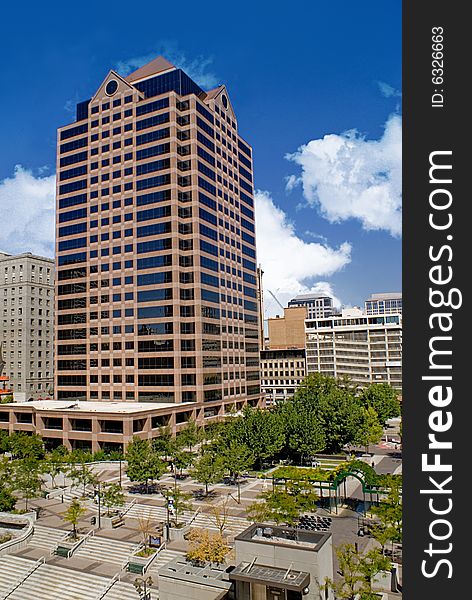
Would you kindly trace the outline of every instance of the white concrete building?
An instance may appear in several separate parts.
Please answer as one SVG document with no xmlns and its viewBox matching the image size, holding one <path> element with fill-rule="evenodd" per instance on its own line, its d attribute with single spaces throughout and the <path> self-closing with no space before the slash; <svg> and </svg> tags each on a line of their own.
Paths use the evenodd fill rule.
<svg viewBox="0 0 472 600">
<path fill-rule="evenodd" d="M 309 319 L 305 320 L 307 373 L 319 372 L 334 377 L 348 376 L 356 385 L 364 386 L 374 383 L 388 383 L 400 390 L 402 386 L 402 317 L 401 313 L 372 316 L 351 309 L 342 311 L 341 315 L 317 319 Z"/>
</svg>

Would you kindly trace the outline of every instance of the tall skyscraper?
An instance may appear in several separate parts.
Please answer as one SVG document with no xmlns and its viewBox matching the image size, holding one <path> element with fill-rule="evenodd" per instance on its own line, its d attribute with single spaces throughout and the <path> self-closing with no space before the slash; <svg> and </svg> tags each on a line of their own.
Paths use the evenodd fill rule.
<svg viewBox="0 0 472 600">
<path fill-rule="evenodd" d="M 241 408 L 247 402 L 254 405 L 260 402 L 259 341 L 253 189 L 252 150 L 238 133 L 237 120 L 224 84 L 206 93 L 182 71 L 160 57 L 124 78 L 111 70 L 92 99 L 77 105 L 77 122 L 59 129 L 57 158 L 56 289 L 56 395 L 58 399 L 155 402 L 196 402 L 205 407 L 205 417 L 223 412 L 225 404 Z"/>
<path fill-rule="evenodd" d="M 0 295 L 3 303 L 2 308 L 0 335 L 0 343 L 3 347 L 4 373 L 10 378 L 10 385 L 16 401 L 53 397 L 53 360 L 54 260 L 28 253 L 16 255 L 0 253 Z"/>
</svg>

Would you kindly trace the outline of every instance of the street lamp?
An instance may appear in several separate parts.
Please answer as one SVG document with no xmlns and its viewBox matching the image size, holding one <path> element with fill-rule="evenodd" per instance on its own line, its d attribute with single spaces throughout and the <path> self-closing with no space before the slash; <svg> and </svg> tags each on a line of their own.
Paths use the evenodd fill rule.
<svg viewBox="0 0 472 600">
<path fill-rule="evenodd" d="M 146 578 L 136 578 L 133 584 L 135 588 L 140 596 L 140 600 L 151 600 L 151 592 L 150 588 L 151 588 L 153 584 L 153 580 L 150 576 Z"/>
<path fill-rule="evenodd" d="M 98 529 L 102 528 L 101 527 L 101 482 L 97 480 L 97 489 L 94 490 L 94 492 L 97 496 L 98 502 Z"/>
</svg>

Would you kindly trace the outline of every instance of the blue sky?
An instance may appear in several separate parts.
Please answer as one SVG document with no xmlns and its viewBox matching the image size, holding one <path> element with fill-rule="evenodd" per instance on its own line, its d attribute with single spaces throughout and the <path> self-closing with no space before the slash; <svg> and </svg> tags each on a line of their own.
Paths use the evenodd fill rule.
<svg viewBox="0 0 472 600">
<path fill-rule="evenodd" d="M 399 190 L 401 51 L 401 2 L 397 0 L 352 2 L 314 0 L 290 3 L 248 2 L 210 4 L 184 1 L 178 4 L 149 2 L 8 4 L 2 12 L 4 26 L 0 40 L 3 87 L 0 116 L 0 207 L 4 220 L 0 237 L 0 250 L 12 252 L 31 249 L 47 251 L 51 228 L 51 183 L 54 172 L 56 128 L 75 119 L 70 107 L 93 94 L 111 67 L 123 69 L 162 52 L 203 84 L 226 83 L 239 123 L 239 130 L 254 147 L 255 187 L 261 190 L 258 231 L 263 227 L 259 257 L 264 259 L 270 288 L 287 300 L 293 292 L 330 287 L 344 304 L 360 304 L 370 292 L 401 290 L 401 254 Z M 279 256 L 270 242 L 277 235 L 284 250 Z M 279 282 L 271 261 L 281 269 Z M 33 216 L 30 228 L 21 226 Z M 10 219 L 10 234 L 4 230 Z"/>
</svg>

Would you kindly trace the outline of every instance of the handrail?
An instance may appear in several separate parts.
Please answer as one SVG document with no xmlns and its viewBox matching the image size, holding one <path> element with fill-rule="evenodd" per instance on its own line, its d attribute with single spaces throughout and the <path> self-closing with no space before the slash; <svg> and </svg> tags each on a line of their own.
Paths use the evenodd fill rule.
<svg viewBox="0 0 472 600">
<path fill-rule="evenodd" d="M 152 556 L 150 560 L 143 566 L 143 574 L 145 574 L 151 565 L 159 555 L 166 547 L 166 543 L 164 542 L 156 551 Z"/>
<path fill-rule="evenodd" d="M 116 582 L 121 580 L 121 574 L 124 569 L 122 567 L 119 572 L 116 573 L 113 577 L 105 586 L 101 591 L 100 590 L 94 600 L 102 600 L 105 596 L 110 590 Z"/>
<path fill-rule="evenodd" d="M 200 508 L 197 508 L 197 509 L 194 514 L 188 522 L 188 525 L 191 525 L 196 518 L 200 512 Z"/>
<path fill-rule="evenodd" d="M 86 535 L 78 540 L 72 547 L 68 549 L 67 556 L 68 560 L 73 554 L 89 537 L 93 537 L 95 534 L 95 530 L 91 529 Z M 57 550 L 61 545 L 61 543 L 67 541 L 71 533 L 68 533 L 67 535 L 60 539 L 57 543 L 55 547 L 51 552 L 51 554 L 56 554 Z"/>
<path fill-rule="evenodd" d="M 134 498 L 132 500 L 125 509 L 122 513 L 122 516 L 125 516 L 134 505 L 135 503 L 136 505 L 137 500 L 138 499 Z"/>
<path fill-rule="evenodd" d="M 18 578 L 6 592 L 2 600 L 6 600 L 21 584 L 28 578 L 41 566 L 47 562 L 44 556 L 39 559 L 32 565 L 30 569 L 29 569 Z"/>
<path fill-rule="evenodd" d="M 14 551 L 16 546 L 25 542 L 34 534 L 34 522 L 29 518 L 27 518 L 27 523 L 25 523 L 26 527 L 26 531 L 25 531 L 18 536 L 11 539 L 7 541 L 0 545 L 0 555 L 7 555 L 11 549 Z M 20 518 L 15 520 L 20 521 Z M 12 519 L 13 521 L 16 519 Z"/>
</svg>

